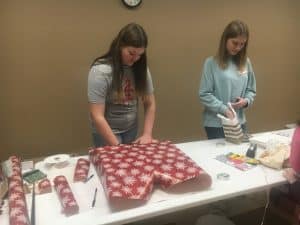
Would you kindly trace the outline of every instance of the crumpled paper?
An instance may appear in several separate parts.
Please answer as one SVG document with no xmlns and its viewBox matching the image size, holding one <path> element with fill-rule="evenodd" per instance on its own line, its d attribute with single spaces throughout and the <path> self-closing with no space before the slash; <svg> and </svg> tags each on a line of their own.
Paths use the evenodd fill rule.
<svg viewBox="0 0 300 225">
<path fill-rule="evenodd" d="M 290 146 L 285 144 L 274 144 L 276 145 L 268 146 L 267 148 L 258 158 L 258 159 L 262 164 L 271 168 L 278 169 L 282 169 L 284 163 L 287 158 L 288 160 L 290 153 Z"/>
</svg>

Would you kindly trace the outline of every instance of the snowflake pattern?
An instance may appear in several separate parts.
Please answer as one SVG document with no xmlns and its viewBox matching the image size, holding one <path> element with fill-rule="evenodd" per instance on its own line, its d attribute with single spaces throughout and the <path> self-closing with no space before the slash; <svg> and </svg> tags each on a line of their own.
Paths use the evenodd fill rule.
<svg viewBox="0 0 300 225">
<path fill-rule="evenodd" d="M 125 169 L 131 166 L 129 164 L 124 162 L 125 163 L 120 163 L 119 166 L 119 168 L 121 168 Z"/>
<path fill-rule="evenodd" d="M 127 186 L 123 186 L 121 189 L 126 195 L 127 193 L 127 195 L 132 193 L 132 189 Z"/>
<path fill-rule="evenodd" d="M 137 158 L 137 159 L 142 160 L 146 159 L 147 157 L 144 155 L 139 155 Z"/>
<path fill-rule="evenodd" d="M 147 165 L 144 167 L 145 171 L 146 171 L 150 172 L 154 170 L 155 168 L 155 167 L 151 165 Z"/>
<path fill-rule="evenodd" d="M 139 167 L 143 166 L 144 164 L 144 162 L 142 161 L 135 161 L 133 164 L 134 166 Z"/>
<path fill-rule="evenodd" d="M 169 164 L 163 164 L 162 166 L 161 164 L 161 169 L 164 171 L 168 171 L 172 170 L 173 167 Z"/>
<path fill-rule="evenodd" d="M 114 191 L 114 193 L 113 191 L 111 195 L 114 197 L 122 197 L 122 193 L 118 191 Z"/>
<path fill-rule="evenodd" d="M 115 181 L 116 182 L 111 182 L 111 186 L 114 188 L 118 188 L 122 186 L 120 183 Z"/>
<path fill-rule="evenodd" d="M 152 163 L 158 165 L 162 163 L 162 160 L 158 159 L 156 159 L 152 161 Z"/>
<path fill-rule="evenodd" d="M 132 158 L 126 158 L 125 161 L 129 163 L 133 162 L 135 160 Z"/>
<path fill-rule="evenodd" d="M 177 155 L 174 153 L 167 153 L 166 156 L 170 158 L 173 158 Z"/>
<path fill-rule="evenodd" d="M 163 157 L 163 155 L 159 154 L 155 154 L 154 153 L 153 158 L 158 159 L 162 159 Z"/>
<path fill-rule="evenodd" d="M 138 169 L 134 168 L 130 170 L 130 173 L 135 176 L 136 175 L 140 174 L 142 172 Z"/>
<path fill-rule="evenodd" d="M 65 208 L 69 201 L 70 203 L 71 199 L 70 199 L 69 195 L 65 195 L 65 196 L 61 198 L 62 203 L 64 207 Z"/>
<path fill-rule="evenodd" d="M 73 192 L 68 188 L 63 189 L 61 192 L 63 194 L 68 194 Z"/>
<path fill-rule="evenodd" d="M 21 194 L 20 193 L 12 192 L 14 193 L 10 194 L 9 199 L 10 197 L 10 200 L 14 201 L 21 198 Z"/>
<path fill-rule="evenodd" d="M 117 164 L 121 162 L 121 160 L 119 159 L 114 159 L 111 161 L 115 164 Z"/>
<path fill-rule="evenodd" d="M 16 188 L 15 186 L 13 190 L 16 192 L 24 193 L 23 192 L 23 187 L 19 186 L 16 186 Z"/>
<path fill-rule="evenodd" d="M 17 207 L 12 207 L 14 208 L 11 208 L 10 212 L 10 216 L 16 217 L 17 216 L 22 214 L 23 212 L 21 208 Z"/>
<path fill-rule="evenodd" d="M 119 169 L 116 171 L 116 175 L 117 175 L 121 177 L 126 176 L 127 175 L 127 171 L 124 169 Z"/>
<path fill-rule="evenodd" d="M 9 182 L 9 187 L 10 189 L 15 187 L 16 186 L 20 185 L 20 182 L 14 180 Z"/>
<path fill-rule="evenodd" d="M 138 187 L 137 186 L 137 191 L 140 195 L 141 194 L 145 193 L 146 187 L 142 186 Z"/>
<path fill-rule="evenodd" d="M 177 162 L 176 164 L 175 162 L 175 167 L 180 170 L 182 170 L 186 168 L 186 165 L 182 162 Z"/>
<path fill-rule="evenodd" d="M 111 160 L 111 158 L 105 158 L 101 161 L 104 162 L 110 162 Z"/>
<path fill-rule="evenodd" d="M 136 180 L 137 179 L 133 176 L 127 176 L 123 178 L 123 181 L 125 185 L 133 186 L 131 185 L 135 184 Z"/>
<path fill-rule="evenodd" d="M 188 173 L 196 173 L 198 171 L 197 168 L 193 167 L 188 167 L 187 170 Z"/>
<path fill-rule="evenodd" d="M 175 176 L 180 179 L 184 178 L 184 173 L 178 172 L 177 173 L 176 171 Z"/>
<path fill-rule="evenodd" d="M 118 153 L 120 154 L 115 154 L 114 157 L 117 158 L 123 158 L 124 156 L 124 154 Z"/>
<path fill-rule="evenodd" d="M 61 190 L 65 187 L 65 185 L 61 183 L 57 185 L 56 188 L 57 192 L 59 192 L 60 194 Z"/>
<path fill-rule="evenodd" d="M 135 152 L 130 152 L 129 151 L 128 156 L 133 157 L 135 157 L 139 154 Z"/>
<path fill-rule="evenodd" d="M 27 217 L 26 218 L 25 213 L 21 213 L 23 214 L 18 215 L 16 218 L 17 223 L 15 224 L 20 224 L 18 223 L 19 221 L 22 225 L 22 223 L 25 224 L 29 224 Z"/>
<path fill-rule="evenodd" d="M 113 168 L 108 168 L 106 171 L 109 173 L 112 173 L 116 170 Z"/>
<path fill-rule="evenodd" d="M 179 156 L 178 155 L 177 160 L 181 160 L 182 161 L 186 159 L 184 156 Z"/>
<path fill-rule="evenodd" d="M 21 207 L 25 207 L 26 205 L 24 201 L 20 199 L 17 199 L 15 202 L 16 205 Z"/>
<path fill-rule="evenodd" d="M 141 174 L 143 175 L 139 176 L 140 181 L 146 183 L 150 180 L 151 180 L 151 176 L 148 174 Z"/>
<path fill-rule="evenodd" d="M 167 158 L 166 161 L 168 163 L 174 163 L 176 161 L 173 159 Z"/>
<path fill-rule="evenodd" d="M 111 175 L 109 176 L 107 176 L 107 180 L 110 181 L 112 181 L 116 180 L 116 177 Z"/>
<path fill-rule="evenodd" d="M 107 169 L 108 168 L 112 167 L 113 165 L 109 163 L 104 163 L 103 166 L 103 168 Z"/>
</svg>

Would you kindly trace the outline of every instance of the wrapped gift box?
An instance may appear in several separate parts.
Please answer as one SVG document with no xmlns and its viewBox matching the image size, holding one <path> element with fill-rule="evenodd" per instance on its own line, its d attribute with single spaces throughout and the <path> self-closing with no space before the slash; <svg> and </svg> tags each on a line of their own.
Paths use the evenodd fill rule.
<svg viewBox="0 0 300 225">
<path fill-rule="evenodd" d="M 36 188 L 36 193 L 41 194 L 48 193 L 52 192 L 52 188 L 51 185 L 50 180 L 46 178 L 47 179 L 40 180 L 37 185 Z"/>
<path fill-rule="evenodd" d="M 68 182 L 65 176 L 58 176 L 54 178 L 53 182 L 60 201 L 62 206 L 62 212 L 66 214 L 68 216 L 75 214 L 77 214 L 79 211 L 79 207 L 76 201 L 72 191 Z"/>
<path fill-rule="evenodd" d="M 90 164 L 89 160 L 83 158 L 79 158 L 77 161 L 74 173 L 74 177 L 73 178 L 74 182 L 81 181 L 86 181 L 88 175 Z"/>
<path fill-rule="evenodd" d="M 88 150 L 91 161 L 94 165 L 104 187 L 107 196 L 111 199 L 119 198 L 128 199 L 148 199 L 153 187 L 154 182 L 160 184 L 163 188 L 167 188 L 176 184 L 201 176 L 208 181 L 203 184 L 209 187 L 211 183 L 210 176 L 192 160 L 174 145 L 170 141 L 153 143 L 146 145 L 140 144 L 108 146 Z"/>
</svg>

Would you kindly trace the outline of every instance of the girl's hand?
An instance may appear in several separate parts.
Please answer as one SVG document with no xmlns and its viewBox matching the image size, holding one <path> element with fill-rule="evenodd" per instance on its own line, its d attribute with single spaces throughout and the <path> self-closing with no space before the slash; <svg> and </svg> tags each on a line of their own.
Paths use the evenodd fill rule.
<svg viewBox="0 0 300 225">
<path fill-rule="evenodd" d="M 141 136 L 133 142 L 135 143 L 142 144 L 146 144 L 151 143 L 156 141 L 157 140 L 153 139 L 151 135 L 143 135 Z"/>
<path fill-rule="evenodd" d="M 245 107 L 248 103 L 246 99 L 245 98 L 237 97 L 236 100 L 236 102 L 232 103 L 231 104 L 234 109 L 239 109 Z"/>
<path fill-rule="evenodd" d="M 233 119 L 234 118 L 234 114 L 231 109 L 227 108 L 229 109 L 226 109 L 225 114 L 225 116 L 229 119 Z"/>
</svg>

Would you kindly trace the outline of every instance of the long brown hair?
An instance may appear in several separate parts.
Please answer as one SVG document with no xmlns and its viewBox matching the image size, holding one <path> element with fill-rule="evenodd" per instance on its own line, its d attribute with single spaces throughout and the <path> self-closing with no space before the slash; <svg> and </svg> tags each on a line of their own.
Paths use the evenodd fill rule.
<svg viewBox="0 0 300 225">
<path fill-rule="evenodd" d="M 133 72 L 134 76 L 136 93 L 141 96 L 145 95 L 146 88 L 147 70 L 147 62 L 146 49 L 148 44 L 148 40 L 147 35 L 143 28 L 139 25 L 135 23 L 130 23 L 123 27 L 119 32 L 112 42 L 109 49 L 107 53 L 95 59 L 91 66 L 93 66 L 103 62 L 111 64 L 112 68 L 113 77 L 112 82 L 112 86 L 113 90 L 117 92 L 118 96 L 120 96 L 122 92 L 122 81 L 124 73 L 122 64 L 121 49 L 125 47 L 129 46 L 137 48 L 145 48 L 145 52 L 141 55 L 139 60 L 132 65 Z"/>
<path fill-rule="evenodd" d="M 228 66 L 228 62 L 230 58 L 231 58 L 234 64 L 238 67 L 239 71 L 243 71 L 246 64 L 247 58 L 247 49 L 249 37 L 249 31 L 247 25 L 243 22 L 239 20 L 234 20 L 227 25 L 224 30 L 220 40 L 219 47 L 216 57 L 218 63 L 220 67 L 220 68 L 224 69 Z M 246 38 L 246 41 L 244 46 L 236 55 L 232 56 L 229 54 L 226 46 L 228 38 L 229 39 L 239 37 L 237 36 L 242 36 Z"/>
</svg>

